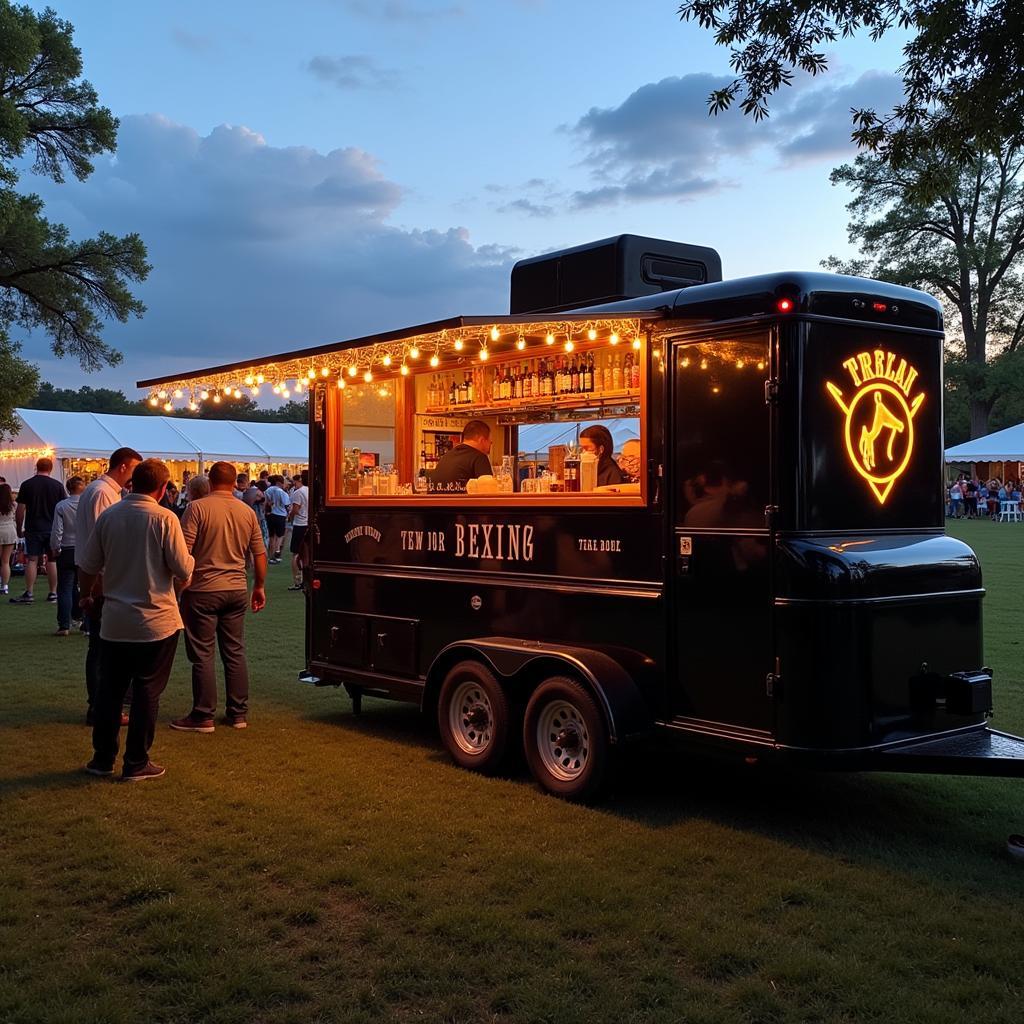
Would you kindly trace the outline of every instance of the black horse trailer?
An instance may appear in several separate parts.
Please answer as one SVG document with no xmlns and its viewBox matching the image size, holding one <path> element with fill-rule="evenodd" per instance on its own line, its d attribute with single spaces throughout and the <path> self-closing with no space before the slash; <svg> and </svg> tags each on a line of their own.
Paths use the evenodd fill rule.
<svg viewBox="0 0 1024 1024">
<path fill-rule="evenodd" d="M 616 747 L 664 733 L 695 749 L 755 761 L 786 759 L 821 768 L 1001 775 L 1024 775 L 1024 740 L 990 729 L 992 680 L 982 652 L 982 572 L 971 548 L 944 534 L 941 307 L 927 294 L 875 281 L 817 273 L 778 273 L 723 282 L 714 250 L 625 236 L 521 264 L 513 272 L 514 314 L 448 320 L 140 384 L 196 402 L 219 389 L 309 393 L 311 522 L 306 553 L 306 682 L 344 686 L 358 712 L 363 695 L 415 702 L 435 718 L 447 750 L 461 766 L 493 773 L 519 748 L 542 787 L 569 798 L 586 798 L 600 789 Z M 454 484 L 438 482 L 435 471 L 472 419 L 490 427 L 492 473 Z M 632 452 L 603 487 L 577 448 L 587 425 L 604 425 L 615 449 Z"/>
</svg>

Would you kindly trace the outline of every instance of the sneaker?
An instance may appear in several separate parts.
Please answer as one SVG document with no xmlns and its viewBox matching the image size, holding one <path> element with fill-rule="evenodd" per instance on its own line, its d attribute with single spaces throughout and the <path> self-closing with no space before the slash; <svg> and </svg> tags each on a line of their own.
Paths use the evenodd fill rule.
<svg viewBox="0 0 1024 1024">
<path fill-rule="evenodd" d="M 57 603 L 58 597 L 55 592 L 49 592 L 46 599 L 48 603 Z"/>
<path fill-rule="evenodd" d="M 72 619 L 71 624 L 71 628 L 74 630 L 82 630 L 83 625 L 83 621 L 79 619 Z"/>
<path fill-rule="evenodd" d="M 234 729 L 247 729 L 247 720 L 244 718 L 229 718 L 231 717 L 225 719 L 225 724 Z"/>
<path fill-rule="evenodd" d="M 267 563 L 271 565 L 276 565 L 281 563 L 281 559 L 277 558 L 270 558 Z"/>
<path fill-rule="evenodd" d="M 0 595 L 5 595 L 9 594 L 9 589 L 8 585 L 0 584 Z"/>
<path fill-rule="evenodd" d="M 145 765 L 135 768 L 124 768 L 122 772 L 121 780 L 125 782 L 145 781 L 160 778 L 166 773 L 166 768 L 149 761 Z"/>
<path fill-rule="evenodd" d="M 70 635 L 70 629 L 58 628 L 53 635 L 59 637 L 66 637 Z"/>
<path fill-rule="evenodd" d="M 34 599 L 32 594 L 27 592 L 22 595 L 23 596 L 10 598 L 9 603 L 14 604 L 26 604 L 33 603 Z"/>
<path fill-rule="evenodd" d="M 286 589 L 289 591 L 302 591 L 304 588 L 302 584 L 293 584 Z"/>
<path fill-rule="evenodd" d="M 195 717 L 190 714 L 171 722 L 170 727 L 175 730 L 196 732 L 201 733 L 212 733 L 216 730 L 212 719 Z"/>
<path fill-rule="evenodd" d="M 109 766 L 99 763 L 94 759 L 84 766 L 83 770 L 87 773 L 95 776 L 104 777 L 108 777 L 114 774 L 113 766 Z"/>
</svg>

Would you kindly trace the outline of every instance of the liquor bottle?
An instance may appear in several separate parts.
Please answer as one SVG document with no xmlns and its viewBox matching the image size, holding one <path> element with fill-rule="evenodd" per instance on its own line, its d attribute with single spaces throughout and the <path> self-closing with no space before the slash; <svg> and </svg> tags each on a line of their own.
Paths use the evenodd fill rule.
<svg viewBox="0 0 1024 1024">
<path fill-rule="evenodd" d="M 521 389 L 523 398 L 528 400 L 531 396 L 531 379 L 528 364 L 523 364 L 521 368 L 522 385 Z"/>
<path fill-rule="evenodd" d="M 457 394 L 453 375 L 449 379 L 450 381 L 448 391 L 448 406 L 455 406 L 457 403 Z"/>
<path fill-rule="evenodd" d="M 640 359 L 639 355 L 634 356 L 631 368 L 631 373 L 629 387 L 635 390 L 639 389 L 640 385 Z"/>
<path fill-rule="evenodd" d="M 575 357 L 574 357 L 571 363 L 570 374 L 570 392 L 574 394 L 581 392 L 579 365 Z"/>
<path fill-rule="evenodd" d="M 511 396 L 511 379 L 508 366 L 506 365 L 503 369 L 501 384 L 501 396 L 502 400 L 508 400 Z"/>
<path fill-rule="evenodd" d="M 602 375 L 602 387 L 604 391 L 612 391 L 613 383 L 612 355 L 608 354 L 605 360 Z"/>
<path fill-rule="evenodd" d="M 470 400 L 470 393 L 469 374 L 465 372 L 463 380 L 460 386 L 460 400 L 461 404 L 468 404 Z"/>
<path fill-rule="evenodd" d="M 617 355 L 613 357 L 612 378 L 612 386 L 613 390 L 618 390 L 622 388 L 622 368 L 619 357 Z"/>
<path fill-rule="evenodd" d="M 581 390 L 588 393 L 594 391 L 593 382 L 593 354 L 591 353 L 584 357 L 584 365 Z"/>
<path fill-rule="evenodd" d="M 563 357 L 558 357 L 555 374 L 555 394 L 560 395 L 565 394 L 565 384 L 564 361 Z"/>
<path fill-rule="evenodd" d="M 538 360 L 534 360 L 531 372 L 531 397 L 536 398 L 541 397 L 540 372 L 540 368 Z"/>
<path fill-rule="evenodd" d="M 513 384 L 514 388 L 514 399 L 523 399 L 523 376 L 521 371 L 521 367 L 517 366 L 514 375 L 514 380 Z"/>
</svg>

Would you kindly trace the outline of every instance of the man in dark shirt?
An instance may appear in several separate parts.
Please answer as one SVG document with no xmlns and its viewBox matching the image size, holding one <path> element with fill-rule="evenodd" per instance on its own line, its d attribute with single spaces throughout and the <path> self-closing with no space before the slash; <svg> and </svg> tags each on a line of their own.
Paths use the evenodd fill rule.
<svg viewBox="0 0 1024 1024">
<path fill-rule="evenodd" d="M 22 483 L 19 488 L 16 521 L 18 532 L 25 537 L 26 556 L 25 579 L 26 591 L 22 596 L 10 599 L 10 603 L 25 604 L 33 602 L 33 590 L 37 576 L 39 558 L 49 550 L 49 540 L 57 504 L 67 496 L 64 485 L 50 477 L 53 467 L 52 459 L 45 457 L 36 460 L 36 475 Z M 57 563 L 49 558 L 46 569 L 49 586 L 48 601 L 57 602 Z"/>
<path fill-rule="evenodd" d="M 430 491 L 435 492 L 450 492 L 465 493 L 468 480 L 492 474 L 493 470 L 488 455 L 491 449 L 490 427 L 483 420 L 471 420 L 465 426 L 462 433 L 462 442 L 451 449 L 442 456 L 434 470 L 429 475 Z"/>
</svg>

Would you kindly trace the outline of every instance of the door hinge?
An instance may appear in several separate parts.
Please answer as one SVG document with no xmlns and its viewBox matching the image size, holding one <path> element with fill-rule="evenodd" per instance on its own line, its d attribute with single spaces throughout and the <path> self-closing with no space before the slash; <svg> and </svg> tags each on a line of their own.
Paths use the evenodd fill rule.
<svg viewBox="0 0 1024 1024">
<path fill-rule="evenodd" d="M 777 696 L 781 697 L 782 678 L 781 675 L 781 661 L 779 657 L 775 657 L 774 671 L 767 674 L 766 679 L 766 695 L 770 700 Z"/>
<path fill-rule="evenodd" d="M 777 400 L 779 393 L 779 381 L 775 378 L 771 378 L 764 381 L 764 399 L 766 404 L 770 404 Z"/>
</svg>

